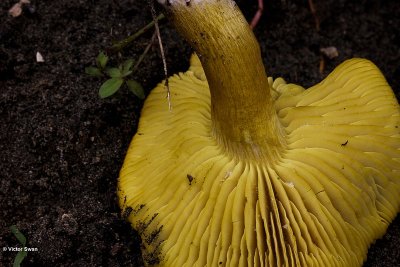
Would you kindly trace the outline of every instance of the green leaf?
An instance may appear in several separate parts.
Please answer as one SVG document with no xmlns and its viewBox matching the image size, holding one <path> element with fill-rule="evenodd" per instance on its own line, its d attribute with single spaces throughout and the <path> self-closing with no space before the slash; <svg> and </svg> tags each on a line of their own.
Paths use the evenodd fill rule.
<svg viewBox="0 0 400 267">
<path fill-rule="evenodd" d="M 122 77 L 122 74 L 120 69 L 118 68 L 108 68 L 107 70 L 106 68 L 106 73 L 112 78 L 117 78 Z"/>
<path fill-rule="evenodd" d="M 125 73 L 124 71 L 121 75 L 123 76 L 121 77 L 125 77 L 131 74 L 133 72 L 131 71 L 127 71 Z"/>
<path fill-rule="evenodd" d="M 92 76 L 99 77 L 103 76 L 103 75 L 100 69 L 92 66 L 88 67 L 85 68 L 85 73 Z"/>
<path fill-rule="evenodd" d="M 100 52 L 96 59 L 97 66 L 101 69 L 104 69 L 108 61 L 108 56 L 106 55 L 102 52 Z"/>
<path fill-rule="evenodd" d="M 19 231 L 15 225 L 12 225 L 10 228 L 11 231 L 18 240 L 22 246 L 26 246 L 26 239 L 24 235 Z"/>
<path fill-rule="evenodd" d="M 109 79 L 103 83 L 99 90 L 99 95 L 101 98 L 105 98 L 110 96 L 117 92 L 119 88 L 120 88 L 124 81 L 122 78 L 112 78 L 110 79 Z"/>
<path fill-rule="evenodd" d="M 138 98 L 143 99 L 145 98 L 145 96 L 143 88 L 141 84 L 134 80 L 127 80 L 126 82 L 128 87 L 130 91 L 134 93 Z"/>
<path fill-rule="evenodd" d="M 15 225 L 12 225 L 10 228 L 11 231 L 23 247 L 27 246 L 26 245 L 26 238 L 18 229 Z M 18 252 L 15 258 L 13 263 L 13 267 L 20 267 L 21 264 L 24 259 L 27 255 L 27 252 L 24 250 L 22 250 Z"/>
<path fill-rule="evenodd" d="M 125 61 L 124 60 L 122 67 L 123 72 L 127 72 L 131 70 L 132 67 L 134 62 L 133 59 L 129 59 Z"/>
<path fill-rule="evenodd" d="M 21 251 L 19 251 L 16 256 L 13 263 L 13 267 L 20 267 L 22 262 L 25 258 L 27 256 L 27 252 L 23 250 Z"/>
</svg>

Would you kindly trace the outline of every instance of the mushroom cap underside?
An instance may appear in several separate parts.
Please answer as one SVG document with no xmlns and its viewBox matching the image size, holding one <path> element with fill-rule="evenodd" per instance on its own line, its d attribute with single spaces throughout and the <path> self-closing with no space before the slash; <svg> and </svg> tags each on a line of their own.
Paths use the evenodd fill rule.
<svg viewBox="0 0 400 267">
<path fill-rule="evenodd" d="M 212 135 L 209 88 L 198 58 L 193 56 L 189 70 L 169 78 L 172 103 L 172 111 L 167 110 L 165 86 L 160 84 L 151 92 L 143 107 L 138 130 L 130 146 L 120 175 L 118 191 L 121 209 L 131 211 L 128 219 L 142 237 L 143 256 L 147 265 L 159 264 L 166 266 L 361 266 L 366 257 L 368 246 L 382 236 L 400 208 L 400 108 L 390 87 L 375 65 L 365 59 L 352 59 L 344 62 L 320 83 L 306 90 L 296 85 L 285 83 L 282 79 L 270 80 L 277 115 L 286 133 L 286 148 L 274 162 L 257 162 L 253 160 L 241 160 L 223 150 Z"/>
</svg>

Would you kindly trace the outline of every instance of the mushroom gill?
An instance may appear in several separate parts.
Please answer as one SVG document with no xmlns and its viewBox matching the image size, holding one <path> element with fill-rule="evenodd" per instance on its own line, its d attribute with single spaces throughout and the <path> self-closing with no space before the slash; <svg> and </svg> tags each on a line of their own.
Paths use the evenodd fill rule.
<svg viewBox="0 0 400 267">
<path fill-rule="evenodd" d="M 273 79 L 266 76 L 256 40 L 236 5 L 230 0 L 192 0 L 188 6 L 184 0 L 174 0 L 166 7 L 177 28 L 194 48 L 200 57 L 192 56 L 189 71 L 168 78 L 173 104 L 171 112 L 166 106 L 165 87 L 160 83 L 145 101 L 137 132 L 129 148 L 119 179 L 118 191 L 121 209 L 131 211 L 128 219 L 142 237 L 142 250 L 146 265 L 180 266 L 361 266 L 365 259 L 369 245 L 383 235 L 400 208 L 400 107 L 390 87 L 381 73 L 373 63 L 364 59 L 353 59 L 345 61 L 320 83 L 306 90 L 300 86 L 288 83 L 281 78 Z"/>
</svg>

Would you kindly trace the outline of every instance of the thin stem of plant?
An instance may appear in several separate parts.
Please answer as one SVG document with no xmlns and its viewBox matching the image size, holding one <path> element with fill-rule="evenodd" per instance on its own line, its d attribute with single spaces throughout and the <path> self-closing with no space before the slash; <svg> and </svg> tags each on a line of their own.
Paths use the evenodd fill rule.
<svg viewBox="0 0 400 267">
<path fill-rule="evenodd" d="M 163 19 L 165 18 L 164 14 L 160 14 L 160 15 L 154 18 L 153 16 L 153 21 L 146 25 L 135 33 L 133 35 L 129 36 L 123 40 L 115 44 L 111 47 L 111 50 L 116 51 L 120 51 L 135 40 L 154 26 L 158 21 Z"/>
<path fill-rule="evenodd" d="M 151 39 L 151 40 L 147 45 L 144 51 L 140 56 L 138 60 L 132 69 L 132 72 L 135 72 L 138 68 L 139 66 L 142 62 L 149 51 L 154 42 L 157 35 L 155 31 Z"/>
<path fill-rule="evenodd" d="M 264 3 L 262 2 L 265 0 L 258 0 L 258 8 L 250 24 L 251 29 L 254 29 L 255 27 L 258 23 L 262 15 L 264 7 Z"/>
<path fill-rule="evenodd" d="M 153 1 L 150 0 L 149 3 L 153 19 L 157 37 L 158 39 L 163 65 L 165 77 L 165 86 L 167 90 L 168 107 L 170 111 L 172 110 L 171 99 L 170 90 L 168 80 L 168 73 L 166 59 L 162 42 L 159 28 Z"/>
<path fill-rule="evenodd" d="M 316 29 L 318 32 L 320 29 L 320 23 L 317 13 L 315 6 L 313 2 L 313 0 L 308 0 L 309 7 L 312 14 L 314 18 Z"/>
</svg>

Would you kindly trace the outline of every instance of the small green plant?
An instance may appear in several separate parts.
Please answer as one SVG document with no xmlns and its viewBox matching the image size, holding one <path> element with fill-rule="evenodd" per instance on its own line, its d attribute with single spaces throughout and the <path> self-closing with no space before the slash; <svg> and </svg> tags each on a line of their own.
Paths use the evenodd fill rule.
<svg viewBox="0 0 400 267">
<path fill-rule="evenodd" d="M 117 67 L 107 67 L 107 63 L 109 62 L 109 57 L 103 52 L 99 53 L 96 59 L 96 66 L 85 67 L 85 72 L 90 75 L 96 77 L 109 77 L 101 86 L 99 90 L 99 96 L 102 98 L 106 98 L 114 94 L 125 84 L 131 92 L 133 92 L 139 99 L 144 99 L 145 97 L 142 85 L 135 80 L 127 78 L 136 71 L 146 55 L 149 51 L 151 46 L 155 39 L 155 34 L 142 54 L 134 65 L 134 61 L 131 59 L 126 60 Z M 134 34 L 119 42 L 114 44 L 109 50 L 112 52 L 119 52 L 122 50 L 140 36 L 150 29 L 157 25 L 157 22 L 165 17 L 162 13 L 158 17 L 154 17 L 154 20 L 145 26 Z"/>
<path fill-rule="evenodd" d="M 22 249 L 18 251 L 13 263 L 13 267 L 19 267 L 24 259 L 27 257 L 27 251 L 25 250 L 26 244 L 26 238 L 18 229 L 15 225 L 12 225 L 10 228 L 11 231 L 17 239 L 22 246 Z"/>
<path fill-rule="evenodd" d="M 103 77 L 105 76 L 109 78 L 100 86 L 99 92 L 99 96 L 102 98 L 106 98 L 116 93 L 121 87 L 125 83 L 130 91 L 134 93 L 138 97 L 143 100 L 145 96 L 142 85 L 134 80 L 128 78 L 133 72 L 133 60 L 131 59 L 126 60 L 121 64 L 117 67 L 107 67 L 108 60 L 108 56 L 101 52 L 100 52 L 96 59 L 96 66 L 91 66 L 86 68 L 85 71 L 88 74 L 95 77 Z"/>
</svg>

